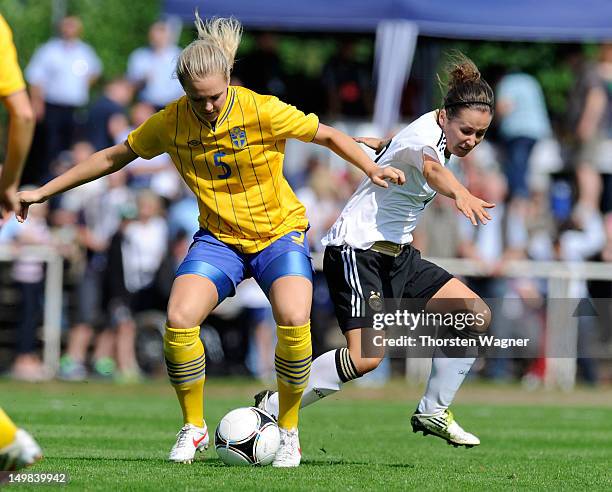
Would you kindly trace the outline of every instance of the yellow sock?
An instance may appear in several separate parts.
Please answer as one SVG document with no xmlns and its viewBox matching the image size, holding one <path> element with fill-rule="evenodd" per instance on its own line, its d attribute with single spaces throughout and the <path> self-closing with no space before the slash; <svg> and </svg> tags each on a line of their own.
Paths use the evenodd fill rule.
<svg viewBox="0 0 612 492">
<path fill-rule="evenodd" d="M 0 449 L 5 447 L 9 445 L 14 441 L 17 430 L 17 428 L 15 425 L 5 412 L 0 408 Z"/>
<path fill-rule="evenodd" d="M 298 427 L 298 413 L 303 392 L 307 385 L 312 359 L 312 349 L 310 331 L 310 322 L 302 326 L 277 326 L 277 332 L 278 342 L 276 348 L 275 365 L 277 377 L 279 400 L 279 412 L 278 425 L 285 429 L 293 429 Z"/>
<path fill-rule="evenodd" d="M 205 378 L 205 360 L 204 347 L 199 337 L 200 327 L 185 329 L 176 329 L 166 326 L 164 337 L 164 351 L 169 379 L 175 389 L 183 414 L 183 420 L 185 424 L 189 423 L 199 427 L 204 427 L 203 389 Z"/>
</svg>

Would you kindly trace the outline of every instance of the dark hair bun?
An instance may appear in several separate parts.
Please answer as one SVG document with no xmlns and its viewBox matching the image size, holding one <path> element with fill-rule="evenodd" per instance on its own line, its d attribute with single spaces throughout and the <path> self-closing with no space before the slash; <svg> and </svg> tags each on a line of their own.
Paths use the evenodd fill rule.
<svg viewBox="0 0 612 492">
<path fill-rule="evenodd" d="M 453 62 L 449 71 L 449 75 L 448 88 L 450 89 L 459 85 L 478 82 L 481 78 L 480 72 L 474 63 L 470 60 L 464 57 L 463 61 Z"/>
<path fill-rule="evenodd" d="M 480 72 L 475 64 L 468 58 L 460 52 L 454 52 L 448 57 L 448 61 L 446 69 L 449 76 L 446 86 L 446 92 L 443 105 L 447 113 L 450 118 L 456 116 L 461 109 L 466 107 L 486 111 L 493 113 L 493 105 L 494 97 L 492 89 L 489 85 L 481 76 Z"/>
</svg>

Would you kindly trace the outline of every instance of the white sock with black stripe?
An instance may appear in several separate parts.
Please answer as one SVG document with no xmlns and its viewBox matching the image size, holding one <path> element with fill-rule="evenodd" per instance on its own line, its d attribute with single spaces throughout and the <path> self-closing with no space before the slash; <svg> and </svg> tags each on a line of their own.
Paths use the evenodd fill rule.
<svg viewBox="0 0 612 492">
<path fill-rule="evenodd" d="M 301 408 L 316 402 L 323 398 L 340 390 L 343 383 L 360 377 L 351 359 L 347 348 L 343 348 L 327 352 L 316 358 L 312 363 L 309 381 L 301 399 Z M 274 393 L 268 400 L 266 407 L 266 411 L 276 417 L 278 414 L 278 393 Z"/>
</svg>

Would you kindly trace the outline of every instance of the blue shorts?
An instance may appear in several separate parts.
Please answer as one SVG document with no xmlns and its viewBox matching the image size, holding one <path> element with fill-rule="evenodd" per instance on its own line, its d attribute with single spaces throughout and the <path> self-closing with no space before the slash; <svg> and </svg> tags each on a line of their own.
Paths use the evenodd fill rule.
<svg viewBox="0 0 612 492">
<path fill-rule="evenodd" d="M 213 281 L 217 289 L 219 303 L 228 296 L 233 296 L 239 283 L 246 278 L 253 277 L 267 296 L 272 283 L 278 278 L 289 275 L 303 276 L 312 282 L 312 262 L 309 252 L 309 245 L 305 232 L 293 231 L 280 238 L 258 253 L 248 254 L 241 253 L 234 247 L 226 244 L 219 240 L 207 230 L 201 229 L 194 236 L 194 240 L 187 255 L 177 270 L 176 277 L 186 274 L 194 274 L 203 276 Z"/>
</svg>

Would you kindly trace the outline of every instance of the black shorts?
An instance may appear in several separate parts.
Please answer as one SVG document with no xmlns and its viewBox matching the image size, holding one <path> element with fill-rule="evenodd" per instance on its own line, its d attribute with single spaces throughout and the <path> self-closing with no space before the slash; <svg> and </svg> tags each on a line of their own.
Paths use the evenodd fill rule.
<svg viewBox="0 0 612 492">
<path fill-rule="evenodd" d="M 357 328 L 371 327 L 373 314 L 380 311 L 385 299 L 419 299 L 427 303 L 453 276 L 441 267 L 422 259 L 419 251 L 408 244 L 397 257 L 370 250 L 361 250 L 345 246 L 326 246 L 324 257 L 324 271 L 340 328 L 344 332 Z"/>
</svg>

